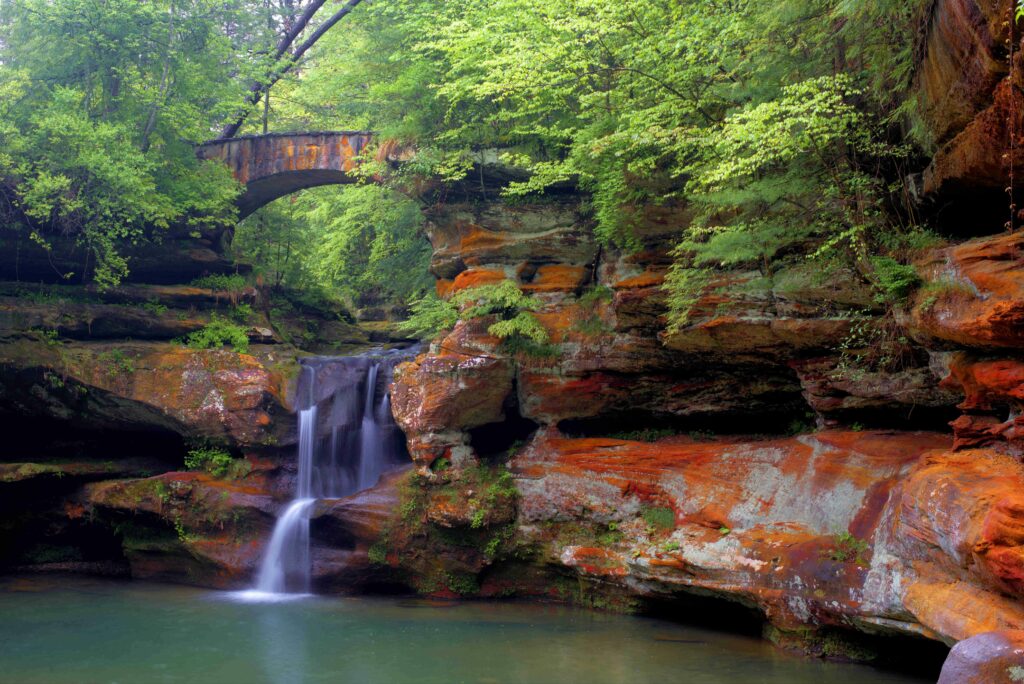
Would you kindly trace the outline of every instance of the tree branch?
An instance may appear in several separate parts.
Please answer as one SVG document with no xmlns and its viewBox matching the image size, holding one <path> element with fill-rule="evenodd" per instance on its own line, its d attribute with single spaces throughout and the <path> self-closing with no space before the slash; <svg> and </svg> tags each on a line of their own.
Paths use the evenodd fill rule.
<svg viewBox="0 0 1024 684">
<path fill-rule="evenodd" d="M 268 90 L 290 71 L 306 52 L 331 28 L 360 4 L 363 0 L 349 0 L 333 15 L 321 24 L 308 38 L 285 57 L 294 42 L 326 0 L 314 0 L 306 9 L 295 25 L 280 41 L 277 48 L 275 66 L 264 80 L 252 85 L 244 106 L 237 119 L 223 128 L 219 137 L 221 140 L 234 137 L 243 124 L 253 106 L 257 105 Z"/>
</svg>

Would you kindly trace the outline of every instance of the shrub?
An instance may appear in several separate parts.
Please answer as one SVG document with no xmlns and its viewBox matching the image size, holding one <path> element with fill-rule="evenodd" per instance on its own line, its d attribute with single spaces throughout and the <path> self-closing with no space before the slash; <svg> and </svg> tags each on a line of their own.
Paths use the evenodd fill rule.
<svg viewBox="0 0 1024 684">
<path fill-rule="evenodd" d="M 434 339 L 443 331 L 451 329 L 459 319 L 458 309 L 454 303 L 440 299 L 435 293 L 429 292 L 410 304 L 411 315 L 398 326 L 399 331 L 425 340 Z"/>
<path fill-rule="evenodd" d="M 460 318 L 468 319 L 495 314 L 506 320 L 513 318 L 525 311 L 534 311 L 540 308 L 541 303 L 537 298 L 527 295 L 511 280 L 504 280 L 500 282 L 466 289 L 455 294 L 450 301 L 461 310 Z"/>
<path fill-rule="evenodd" d="M 895 304 L 904 301 L 911 291 L 920 284 L 920 278 L 913 266 L 900 263 L 891 257 L 885 256 L 875 256 L 870 258 L 875 272 L 875 286 L 878 291 L 875 298 L 879 304 Z"/>
<path fill-rule="evenodd" d="M 229 344 L 237 353 L 248 353 L 248 337 L 244 328 L 215 314 L 211 317 L 211 321 L 200 329 L 190 333 L 186 339 L 187 346 L 196 349 L 206 349 L 219 348 Z"/>
<path fill-rule="evenodd" d="M 525 353 L 534 356 L 549 356 L 556 352 L 555 348 L 548 344 L 548 333 L 531 313 L 541 306 L 540 300 L 526 294 L 511 280 L 505 280 L 495 284 L 484 285 L 460 291 L 447 300 L 442 300 L 432 293 L 428 293 L 411 303 L 410 308 L 412 312 L 408 319 L 398 326 L 400 331 L 425 339 L 434 339 L 443 331 L 451 329 L 460 320 L 468 320 L 485 316 L 497 316 L 498 320 L 488 327 L 488 333 L 502 340 L 502 348 L 509 354 Z"/>
<path fill-rule="evenodd" d="M 232 308 L 230 314 L 233 319 L 240 323 L 245 323 L 253 316 L 253 310 L 251 305 L 247 303 L 239 303 Z"/>
<path fill-rule="evenodd" d="M 111 378 L 114 378 L 134 373 L 136 369 L 134 364 L 134 360 L 127 356 L 121 349 L 115 349 L 103 353 L 99 355 L 98 359 L 107 366 L 106 371 L 106 375 Z"/>
<path fill-rule="evenodd" d="M 215 274 L 194 279 L 191 283 L 191 286 L 225 292 L 241 292 L 247 285 L 244 276 L 237 274 Z"/>
<path fill-rule="evenodd" d="M 156 316 L 162 316 L 168 311 L 168 307 L 157 299 L 153 298 L 142 304 L 142 308 L 149 313 Z"/>
<path fill-rule="evenodd" d="M 216 477 L 223 477 L 228 474 L 235 459 L 224 449 L 206 445 L 190 449 L 184 459 L 184 465 L 190 470 L 204 470 Z"/>
</svg>

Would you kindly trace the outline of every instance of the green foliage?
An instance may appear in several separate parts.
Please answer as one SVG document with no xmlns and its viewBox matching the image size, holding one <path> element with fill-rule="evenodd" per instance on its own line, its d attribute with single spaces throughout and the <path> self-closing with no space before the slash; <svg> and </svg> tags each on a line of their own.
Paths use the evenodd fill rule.
<svg viewBox="0 0 1024 684">
<path fill-rule="evenodd" d="M 846 531 L 833 534 L 831 541 L 831 547 L 823 552 L 824 557 L 837 562 L 848 563 L 855 563 L 862 566 L 866 565 L 865 555 L 869 548 L 868 542 Z"/>
<path fill-rule="evenodd" d="M 488 327 L 488 333 L 500 339 L 517 338 L 529 341 L 539 345 L 548 341 L 548 334 L 532 314 L 525 312 L 520 312 L 512 318 L 498 321 Z"/>
<path fill-rule="evenodd" d="M 876 318 L 863 315 L 853 319 L 849 333 L 839 345 L 839 361 L 832 374 L 835 379 L 860 381 L 866 374 L 876 372 L 897 372 L 914 364 L 914 350 L 903 328 L 896 321 L 892 313 L 888 312 L 884 317 Z"/>
<path fill-rule="evenodd" d="M 250 69 L 245 65 L 247 40 L 265 41 L 241 27 L 253 27 L 246 2 L 227 4 L 201 0 L 190 3 L 167 0 L 141 3 L 125 0 L 99 3 L 88 0 L 21 0 L 0 6 L 0 193 L 9 201 L 1 203 L 0 218 L 27 239 L 48 247 L 56 239 L 71 238 L 87 249 L 91 260 L 82 267 L 102 289 L 119 283 L 129 271 L 124 247 L 143 240 L 160 240 L 171 225 L 228 225 L 233 219 L 237 185 L 223 164 L 198 162 L 188 141 L 204 139 L 223 112 L 222 101 L 233 101 L 245 87 Z M 227 24 L 237 27 L 232 37 L 222 30 Z"/>
<path fill-rule="evenodd" d="M 98 357 L 99 361 L 106 366 L 106 375 L 111 378 L 123 377 L 127 375 L 131 375 L 136 370 L 133 358 L 129 357 L 123 350 L 116 349 L 101 353 Z"/>
<path fill-rule="evenodd" d="M 914 288 L 920 284 L 920 278 L 913 266 L 902 264 L 888 256 L 874 256 L 870 258 L 875 274 L 875 282 L 878 292 L 876 302 L 894 304 L 903 302 Z"/>
<path fill-rule="evenodd" d="M 478 286 L 461 290 L 452 297 L 452 301 L 460 310 L 460 316 L 464 319 L 468 319 L 490 315 L 499 315 L 504 321 L 513 318 L 526 311 L 534 311 L 540 308 L 540 302 L 537 298 L 527 295 L 512 280 L 504 280 L 497 283 Z"/>
<path fill-rule="evenodd" d="M 502 340 L 504 349 L 510 354 L 523 353 L 538 356 L 544 356 L 553 353 L 547 332 L 531 313 L 540 307 L 540 301 L 534 297 L 527 295 L 512 281 L 504 280 L 499 283 L 484 285 L 460 291 L 448 300 L 442 300 L 430 292 L 412 303 L 410 317 L 398 327 L 401 331 L 426 339 L 432 339 L 444 331 L 452 328 L 459 319 L 466 320 L 487 316 L 495 316 L 499 319 L 488 327 L 488 333 Z"/>
<path fill-rule="evenodd" d="M 57 346 L 62 343 L 58 331 L 54 329 L 47 329 L 37 328 L 30 331 L 39 337 L 47 346 Z"/>
<path fill-rule="evenodd" d="M 666 532 L 675 529 L 675 513 L 671 508 L 665 507 L 659 507 L 645 506 L 641 508 L 641 517 L 647 524 L 650 529 L 656 532 Z"/>
<path fill-rule="evenodd" d="M 230 453 L 222 448 L 209 445 L 200 445 L 189 450 L 184 459 L 184 465 L 190 470 L 203 470 L 216 477 L 223 477 L 227 475 L 233 464 L 234 460 Z"/>
<path fill-rule="evenodd" d="M 195 279 L 190 283 L 194 287 L 213 290 L 219 292 L 237 295 L 247 288 L 247 283 L 246 278 L 239 274 L 213 274 L 204 276 Z"/>
<path fill-rule="evenodd" d="M 405 195 L 374 184 L 362 185 L 332 186 L 309 189 L 268 205 L 239 224 L 233 244 L 236 253 L 252 262 L 264 281 L 273 287 L 286 287 L 296 291 L 321 294 L 352 303 L 367 295 L 394 303 L 405 303 L 434 285 L 429 273 L 430 244 L 423 233 L 423 216 L 419 204 Z"/>
<path fill-rule="evenodd" d="M 608 333 L 612 331 L 612 327 L 604 321 L 600 315 L 593 314 L 583 319 L 578 321 L 573 324 L 573 329 L 587 336 L 596 336 Z"/>
<path fill-rule="evenodd" d="M 385 535 L 369 547 L 367 555 L 370 562 L 376 565 L 387 565 L 388 537 Z"/>
<path fill-rule="evenodd" d="M 240 323 L 246 323 L 251 319 L 254 313 L 251 305 L 247 303 L 240 303 L 231 308 L 230 314 L 231 318 Z"/>
<path fill-rule="evenodd" d="M 187 346 L 196 349 L 216 349 L 229 345 L 238 353 L 248 353 L 249 345 L 248 337 L 244 328 L 225 319 L 214 313 L 209 323 L 200 329 L 189 334 L 186 339 Z"/>
<path fill-rule="evenodd" d="M 959 298 L 968 300 L 978 295 L 971 285 L 966 282 L 948 276 L 927 282 L 920 289 L 920 310 L 925 313 L 930 313 L 940 298 Z"/>
<path fill-rule="evenodd" d="M 496 558 L 508 542 L 513 539 L 516 528 L 515 523 L 511 523 L 501 528 L 488 540 L 483 549 L 485 556 L 490 559 Z"/>
<path fill-rule="evenodd" d="M 816 415 L 812 412 L 808 412 L 798 418 L 794 418 L 787 427 L 786 434 L 791 435 L 795 435 L 812 432 L 816 429 Z"/>
<path fill-rule="evenodd" d="M 541 303 L 537 298 L 527 295 L 513 281 L 505 280 L 498 283 L 485 285 L 460 291 L 450 301 L 459 309 L 459 318 L 468 319 L 486 316 L 497 316 L 498 320 L 488 327 L 488 333 L 502 340 L 504 349 L 511 354 L 523 353 L 535 356 L 548 356 L 555 352 L 548 343 L 549 337 L 546 330 L 530 312 L 540 309 Z"/>
<path fill-rule="evenodd" d="M 624 534 L 618 528 L 618 524 L 613 521 L 606 524 L 606 531 L 599 533 L 596 538 L 598 545 L 605 547 L 613 546 L 624 540 Z"/>
<path fill-rule="evenodd" d="M 611 288 L 602 285 L 593 287 L 588 289 L 579 296 L 578 303 L 584 307 L 592 307 L 602 302 L 608 302 L 612 300 L 614 296 L 614 292 Z"/>
<path fill-rule="evenodd" d="M 458 310 L 454 303 L 441 299 L 432 292 L 428 292 L 421 297 L 413 301 L 410 305 L 411 315 L 397 327 L 400 331 L 424 340 L 434 339 L 442 332 L 451 329 L 457 323 L 459 316 Z"/>
<path fill-rule="evenodd" d="M 446 583 L 449 589 L 454 592 L 461 595 L 474 595 L 480 592 L 480 588 L 479 583 L 475 575 L 467 573 L 446 573 Z"/>
</svg>

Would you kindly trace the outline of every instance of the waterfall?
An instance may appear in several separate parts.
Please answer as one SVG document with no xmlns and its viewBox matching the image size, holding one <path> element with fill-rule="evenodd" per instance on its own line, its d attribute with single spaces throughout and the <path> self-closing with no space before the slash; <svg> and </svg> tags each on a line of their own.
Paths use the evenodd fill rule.
<svg viewBox="0 0 1024 684">
<path fill-rule="evenodd" d="M 242 594 L 245 599 L 270 600 L 307 594 L 311 586 L 310 515 L 318 499 L 344 497 L 374 486 L 388 469 L 409 461 L 403 438 L 391 414 L 389 392 L 394 366 L 414 356 L 415 350 L 353 357 L 316 357 L 303 360 L 297 395 L 299 437 L 295 497 L 278 519 L 266 548 L 254 589 Z"/>
<path fill-rule="evenodd" d="M 308 593 L 310 580 L 309 535 L 309 511 L 316 500 L 311 498 L 301 498 L 293 501 L 277 521 L 265 554 L 256 583 L 255 591 L 261 594 L 281 594 L 288 593 L 289 588 L 300 593 Z"/>
<path fill-rule="evenodd" d="M 381 433 L 377 424 L 377 417 L 374 410 L 374 400 L 379 364 L 375 364 L 369 369 L 363 412 L 363 417 L 360 429 L 360 445 L 358 457 L 359 464 L 357 486 L 359 490 L 365 489 L 373 486 L 379 478 L 383 449 Z"/>
</svg>

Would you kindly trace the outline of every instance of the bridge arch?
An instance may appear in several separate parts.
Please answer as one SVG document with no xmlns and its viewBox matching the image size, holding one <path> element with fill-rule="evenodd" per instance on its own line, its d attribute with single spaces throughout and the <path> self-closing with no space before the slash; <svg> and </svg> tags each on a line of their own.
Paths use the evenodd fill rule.
<svg viewBox="0 0 1024 684">
<path fill-rule="evenodd" d="M 322 132 L 272 133 L 212 141 L 197 146 L 196 153 L 199 158 L 220 160 L 227 164 L 236 180 L 245 185 L 245 190 L 237 201 L 240 218 L 244 218 L 271 201 L 301 189 L 324 185 L 356 182 L 352 172 L 358 164 L 357 158 L 372 140 L 372 133 L 365 131 L 326 131 Z"/>
</svg>

